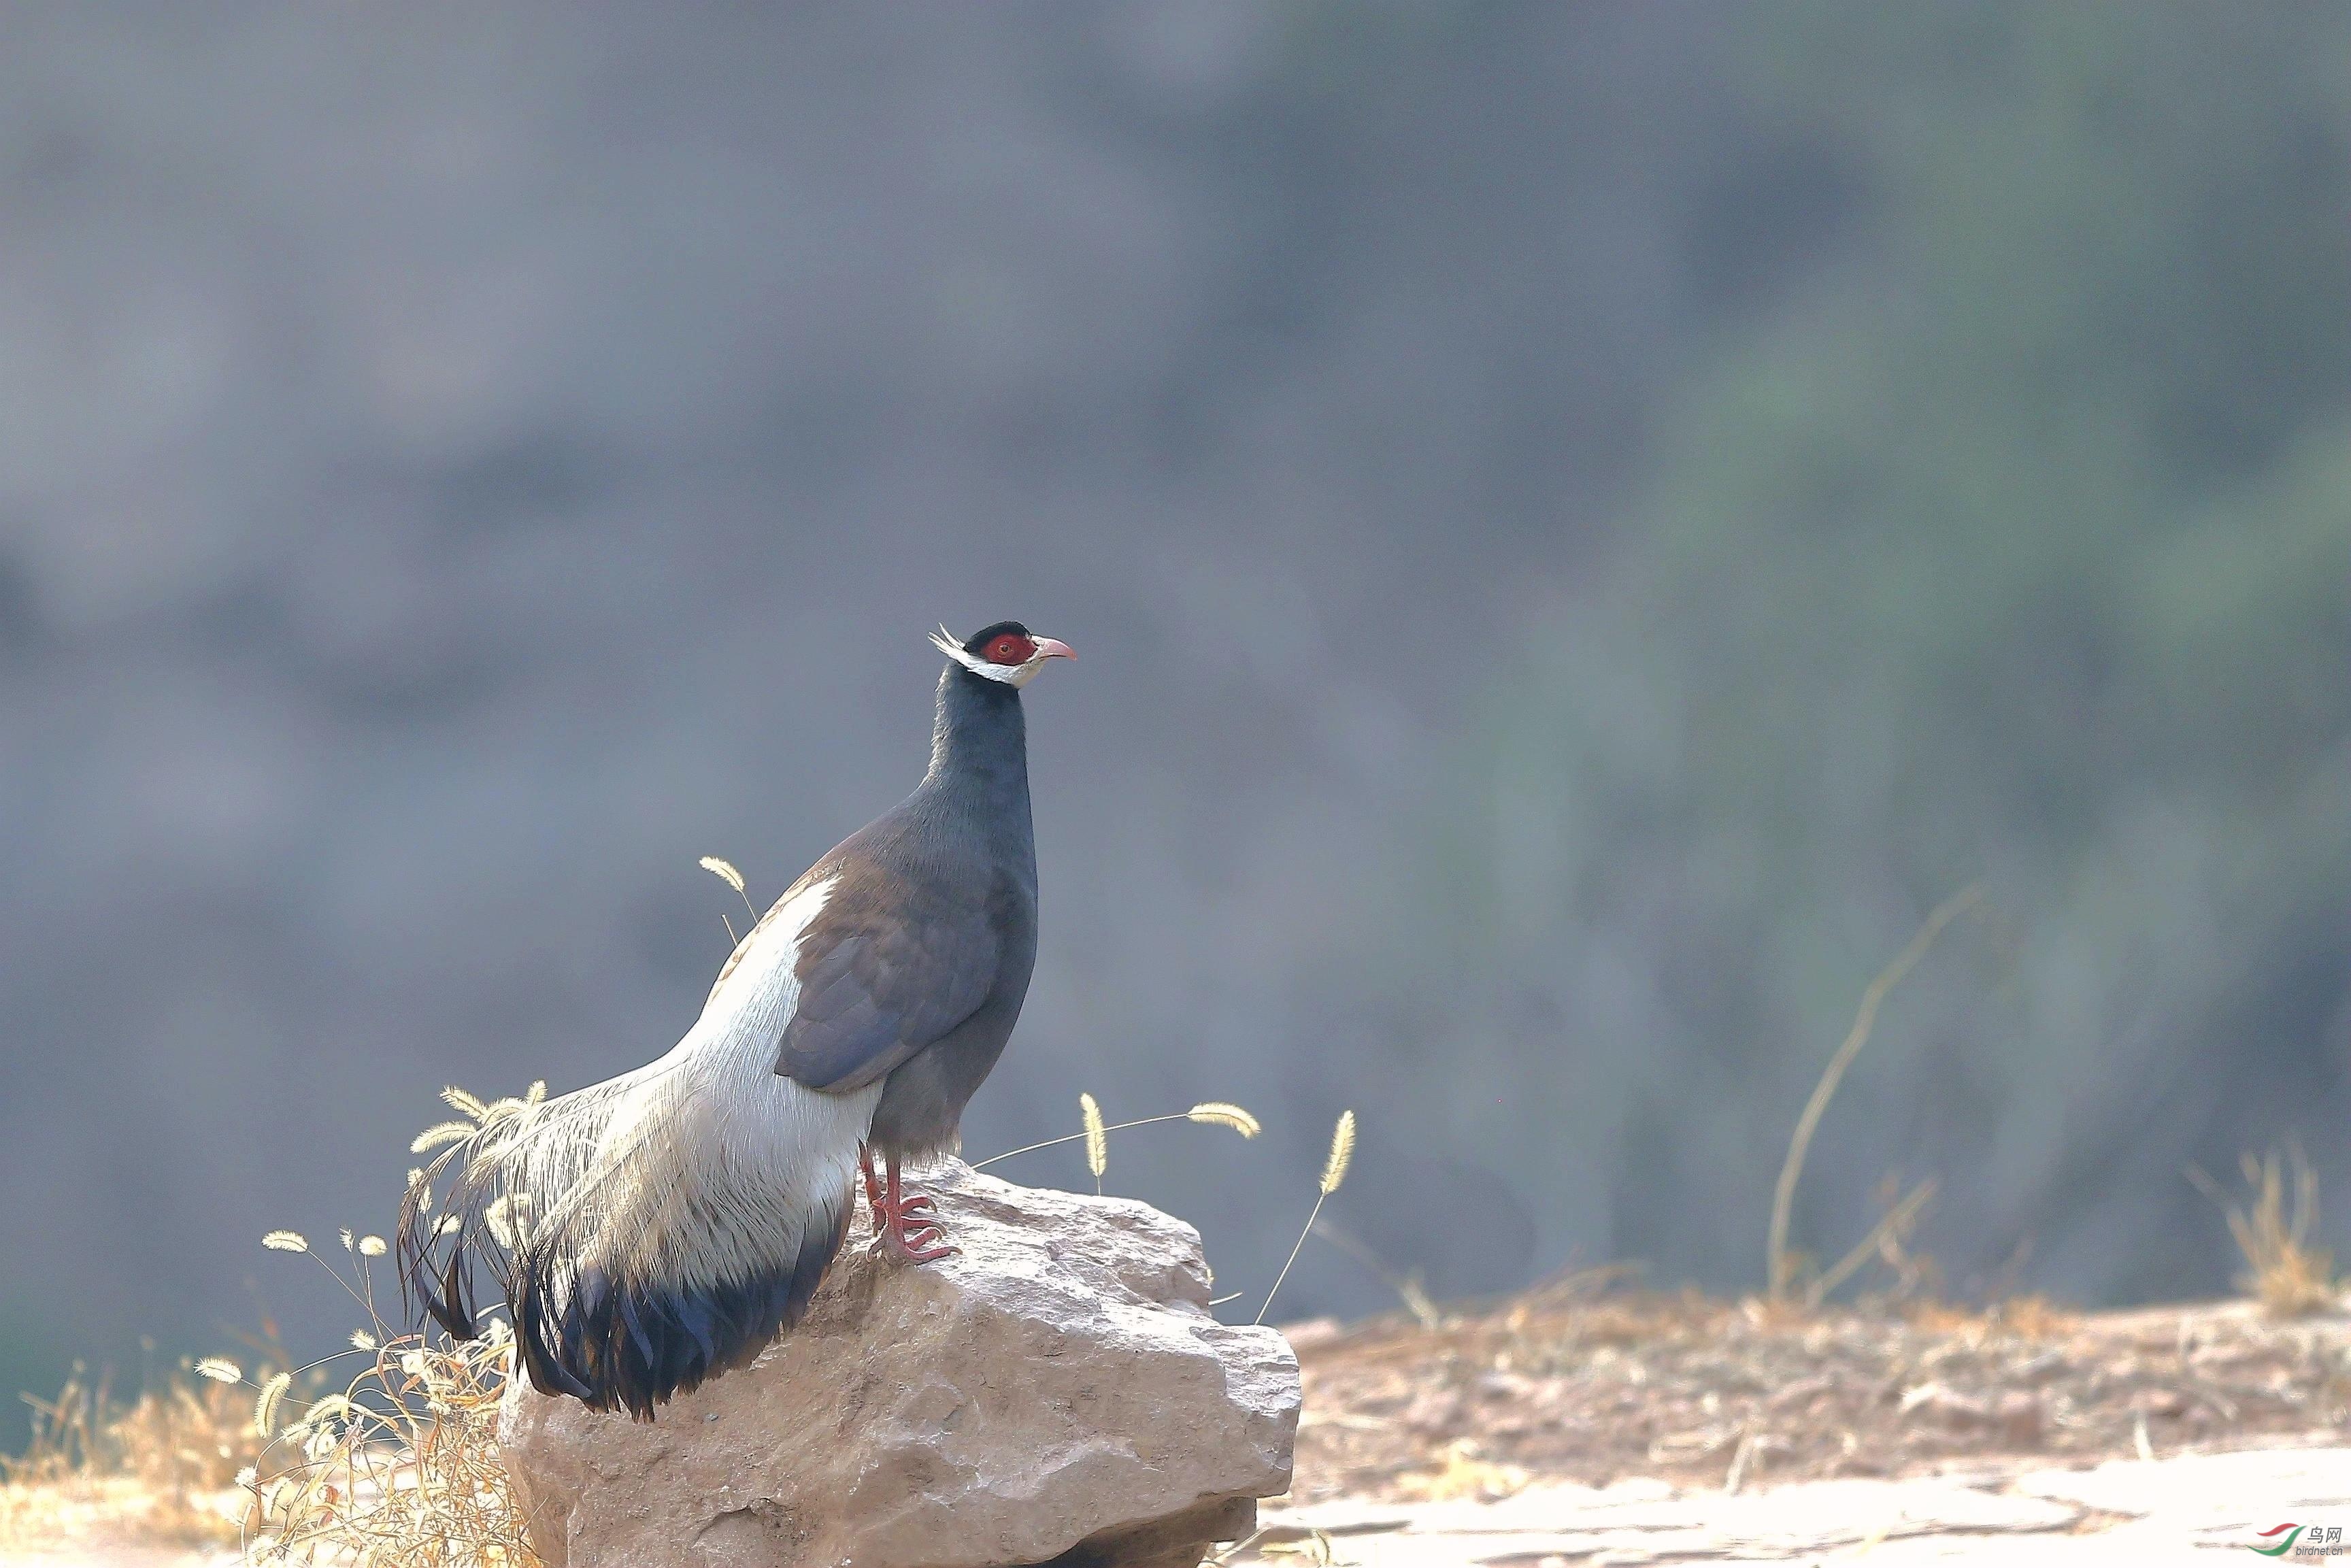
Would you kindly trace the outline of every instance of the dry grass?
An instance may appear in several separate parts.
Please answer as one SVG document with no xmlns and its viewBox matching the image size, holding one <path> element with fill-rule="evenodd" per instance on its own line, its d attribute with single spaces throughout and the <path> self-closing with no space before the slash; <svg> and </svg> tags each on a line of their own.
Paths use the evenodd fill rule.
<svg viewBox="0 0 2351 1568">
<path fill-rule="evenodd" d="M 66 1549 L 130 1540 L 214 1547 L 235 1542 L 244 1508 L 234 1480 L 241 1467 L 255 1462 L 260 1447 L 249 1398 L 183 1365 L 158 1387 L 146 1388 L 126 1405 L 114 1397 L 108 1378 L 89 1379 L 80 1367 L 53 1401 L 25 1396 L 34 1414 L 32 1443 L 23 1456 L 0 1459 L 0 1550 L 12 1552 Z"/>
<path fill-rule="evenodd" d="M 1961 890 L 1931 911 L 1908 943 L 1865 988 L 1847 1035 L 1829 1061 L 1798 1119 L 1777 1183 L 1767 1236 L 1767 1297 L 1774 1303 L 1786 1303 L 1793 1294 L 1802 1260 L 1787 1247 L 1794 1195 L 1813 1134 L 1844 1073 L 1870 1038 L 1880 1009 L 1890 991 L 1925 955 L 1947 925 L 1981 899 L 1982 886 L 1978 883 Z M 1877 1228 L 1839 1263 L 1810 1283 L 1804 1293 L 1808 1306 L 1819 1306 L 1829 1291 L 1893 1234 L 1896 1243 L 1933 1196 L 1932 1185 L 1928 1183 L 1894 1205 Z"/>
<path fill-rule="evenodd" d="M 315 1402 L 273 1445 L 286 1467 L 270 1479 L 246 1477 L 254 1502 L 246 1557 L 256 1563 L 377 1564 L 384 1568 L 445 1568 L 486 1564 L 537 1564 L 496 1440 L 498 1407 L 513 1367 L 514 1343 L 505 1322 L 493 1319 L 481 1341 L 429 1343 L 423 1336 L 402 1336 L 373 1348 L 373 1362 L 340 1392 Z"/>
<path fill-rule="evenodd" d="M 2285 1196 L 2284 1170 L 2275 1149 L 2259 1162 L 2249 1153 L 2241 1155 L 2241 1171 L 2251 1195 L 2245 1205 L 2229 1199 L 2203 1171 L 2190 1168 L 2189 1177 L 2224 1209 L 2231 1234 L 2249 1267 L 2237 1282 L 2273 1317 L 2291 1318 L 2335 1311 L 2344 1289 L 2334 1274 L 2331 1251 L 2308 1244 L 2318 1213 L 2317 1178 L 2297 1145 L 2287 1150 L 2294 1180 L 2294 1195 L 2290 1207 Z"/>
<path fill-rule="evenodd" d="M 111 1404 L 103 1383 L 87 1387 L 78 1375 L 56 1401 L 36 1401 L 36 1441 L 25 1457 L 0 1464 L 0 1549 L 25 1551 L 134 1541 L 218 1546 L 242 1542 L 247 1563 L 447 1568 L 536 1564 L 495 1438 L 498 1407 L 515 1361 L 510 1329 L 495 1318 L 472 1343 L 390 1333 L 375 1301 L 371 1264 L 388 1251 L 381 1237 L 340 1234 L 349 1265 L 340 1269 L 293 1230 L 272 1230 L 262 1240 L 268 1250 L 311 1255 L 352 1298 L 371 1325 L 351 1334 L 351 1347 L 310 1366 L 294 1367 L 270 1331 L 248 1344 L 261 1354 L 250 1370 L 227 1357 L 207 1356 L 125 1409 Z M 473 1127 L 525 1102 L 487 1102 L 453 1088 L 444 1097 Z M 327 1368 L 351 1356 L 367 1358 L 358 1375 L 334 1384 Z"/>
<path fill-rule="evenodd" d="M 338 1389 L 304 1402 L 289 1400 L 283 1375 L 261 1381 L 253 1419 L 266 1442 L 261 1463 L 236 1477 L 250 1496 L 245 1535 L 246 1561 L 258 1563 L 364 1564 L 373 1568 L 471 1568 L 482 1564 L 537 1564 L 496 1440 L 498 1408 L 516 1358 L 510 1326 L 493 1317 L 477 1341 L 455 1341 L 445 1335 L 391 1334 L 375 1301 L 371 1262 L 387 1252 L 381 1237 L 340 1235 L 350 1261 L 349 1276 L 292 1231 L 272 1231 L 263 1242 L 274 1250 L 310 1253 L 363 1311 L 371 1326 L 351 1334 L 352 1349 L 328 1359 L 369 1356 L 365 1368 Z M 463 1116 L 461 1136 L 541 1099 L 545 1086 L 535 1083 L 523 1099 L 487 1101 L 452 1086 L 442 1098 Z M 436 1140 L 436 1128 L 419 1137 L 419 1146 Z M 292 1424 L 278 1431 L 279 1416 L 291 1413 Z"/>
</svg>

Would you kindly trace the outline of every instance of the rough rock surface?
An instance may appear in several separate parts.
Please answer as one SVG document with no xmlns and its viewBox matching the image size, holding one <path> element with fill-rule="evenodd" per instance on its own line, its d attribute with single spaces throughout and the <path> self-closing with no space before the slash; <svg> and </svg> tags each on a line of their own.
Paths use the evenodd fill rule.
<svg viewBox="0 0 2351 1568">
<path fill-rule="evenodd" d="M 1196 1230 L 1139 1202 L 1017 1187 L 950 1162 L 924 1175 L 959 1254 L 916 1269 L 868 1259 L 862 1201 L 848 1243 L 803 1323 L 753 1363 L 671 1403 L 650 1426 L 515 1387 L 502 1415 L 501 1439 L 541 1555 L 556 1568 L 666 1568 L 670 1565 L 896 1568 L 988 1568 L 1042 1563 L 1193 1568 L 1211 1542 L 1238 1539 L 1253 1528 L 1256 1499 L 1287 1490 L 1301 1396 L 1297 1362 L 1275 1330 L 1219 1325 L 1207 1311 L 1210 1281 Z"/>
</svg>

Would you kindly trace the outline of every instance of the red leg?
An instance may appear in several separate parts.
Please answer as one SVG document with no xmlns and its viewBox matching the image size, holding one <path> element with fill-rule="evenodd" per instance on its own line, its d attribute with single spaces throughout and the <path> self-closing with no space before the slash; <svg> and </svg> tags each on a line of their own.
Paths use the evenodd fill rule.
<svg viewBox="0 0 2351 1568">
<path fill-rule="evenodd" d="M 945 1242 L 943 1229 L 935 1219 L 919 1219 L 918 1215 L 935 1212 L 935 1205 L 925 1194 L 903 1192 L 900 1164 L 894 1155 L 886 1160 L 887 1176 L 881 1201 L 874 1206 L 876 1235 L 871 1250 L 910 1263 L 925 1263 L 950 1254 L 957 1249 Z"/>
<path fill-rule="evenodd" d="M 877 1234 L 883 1224 L 884 1193 L 882 1181 L 873 1167 L 871 1147 L 862 1144 L 860 1148 L 859 1164 L 865 1192 Z"/>
</svg>

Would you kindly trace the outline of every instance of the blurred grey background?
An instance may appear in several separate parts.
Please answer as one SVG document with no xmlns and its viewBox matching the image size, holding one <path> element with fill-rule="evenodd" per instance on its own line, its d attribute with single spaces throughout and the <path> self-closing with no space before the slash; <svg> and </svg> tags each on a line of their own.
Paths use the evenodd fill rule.
<svg viewBox="0 0 2351 1568">
<path fill-rule="evenodd" d="M 0 1389 L 52 1385 L 66 1363 L 218 1348 L 268 1311 L 299 1348 L 329 1346 L 354 1312 L 308 1263 L 259 1249 L 266 1228 L 382 1229 L 438 1086 L 575 1088 L 664 1051 L 726 954 L 730 894 L 695 861 L 729 855 L 763 901 L 918 777 L 937 661 L 923 633 L 1014 615 L 1078 647 L 1029 699 L 1045 909 L 1044 951 L 1020 1034 L 965 1124 L 973 1156 L 1073 1129 L 1081 1088 L 1119 1119 L 1228 1097 L 1266 1119 L 1259 1143 L 1183 1124 L 1114 1137 L 1108 1186 L 1195 1219 L 1245 1318 L 1301 1223 L 1333 1115 L 1358 1109 L 1363 1148 L 1332 1216 L 1392 1270 L 1447 1296 L 1510 1289 L 1566 1264 L 1643 1259 L 1655 1283 L 1758 1287 L 1770 1186 L 1797 1113 L 1867 982 L 1938 900 L 1981 878 L 1989 894 L 1903 985 L 1821 1129 L 1795 1215 L 1797 1245 L 1833 1257 L 1871 1224 L 1887 1176 L 1942 1183 L 1917 1239 L 1954 1294 L 2022 1288 L 2095 1303 L 2226 1291 L 2235 1260 L 2219 1213 L 2181 1175 L 2298 1137 L 2351 1230 L 2351 14 L 2331 5 L 1634 5 L 7 6 L 0 110 Z M 1317 1241 L 1275 1315 L 1392 1308 L 1376 1270 Z M 1068 1148 L 1005 1167 L 1036 1183 L 1086 1180 Z"/>
</svg>

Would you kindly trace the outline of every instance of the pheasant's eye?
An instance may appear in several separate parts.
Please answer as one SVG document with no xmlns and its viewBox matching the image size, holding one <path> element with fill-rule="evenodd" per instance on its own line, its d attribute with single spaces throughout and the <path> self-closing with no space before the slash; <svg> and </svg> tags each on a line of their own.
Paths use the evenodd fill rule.
<svg viewBox="0 0 2351 1568">
<path fill-rule="evenodd" d="M 1035 644 L 1029 640 L 1011 633 L 1005 633 L 990 641 L 982 654 L 988 663 L 999 665 L 1019 665 L 1026 663 L 1034 655 Z"/>
</svg>

